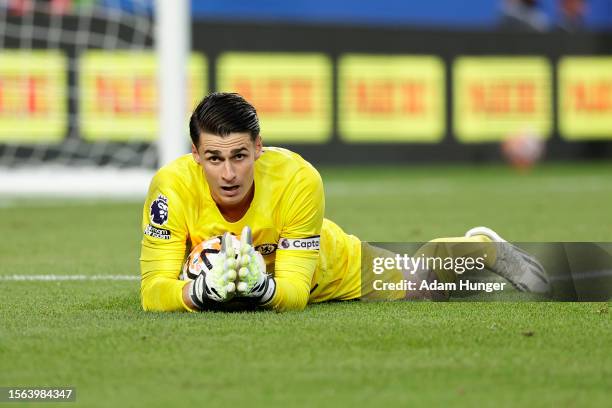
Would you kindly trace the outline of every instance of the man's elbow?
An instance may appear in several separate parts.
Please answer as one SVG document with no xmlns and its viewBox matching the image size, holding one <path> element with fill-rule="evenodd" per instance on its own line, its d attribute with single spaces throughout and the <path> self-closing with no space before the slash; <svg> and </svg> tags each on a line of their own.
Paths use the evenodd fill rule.
<svg viewBox="0 0 612 408">
<path fill-rule="evenodd" d="M 151 302 L 149 301 L 151 289 L 150 291 L 150 285 L 147 285 L 144 280 L 141 282 L 140 295 L 141 306 L 144 312 L 156 311 L 151 307 Z"/>
<path fill-rule="evenodd" d="M 308 298 L 303 301 L 301 299 L 297 301 L 287 302 L 284 303 L 286 304 L 281 304 L 279 308 L 277 310 L 282 312 L 287 311 L 301 311 L 305 309 L 308 303 Z"/>
<path fill-rule="evenodd" d="M 308 303 L 309 297 L 309 289 L 307 285 L 302 287 L 291 282 L 277 282 L 277 292 L 274 299 L 272 301 L 272 308 L 277 311 L 281 312 L 288 311 L 300 311 L 305 309 Z"/>
</svg>

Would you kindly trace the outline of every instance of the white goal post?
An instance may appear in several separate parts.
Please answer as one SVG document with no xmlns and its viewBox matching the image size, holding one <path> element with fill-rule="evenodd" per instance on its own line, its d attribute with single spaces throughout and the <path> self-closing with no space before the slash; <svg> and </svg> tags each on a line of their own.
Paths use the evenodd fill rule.
<svg viewBox="0 0 612 408">
<path fill-rule="evenodd" d="M 53 8 L 70 2 L 0 0 L 0 198 L 26 196 L 111 197 L 143 197 L 156 169 L 188 151 L 187 102 L 186 68 L 190 47 L 190 1 L 183 0 L 81 0 L 64 9 Z"/>
<path fill-rule="evenodd" d="M 187 101 L 186 86 L 186 71 L 188 52 L 191 48 L 190 39 L 190 16 L 188 0 L 156 0 L 156 47 L 158 59 L 158 77 L 160 93 L 159 113 L 160 127 L 159 148 L 160 165 L 166 164 L 185 152 L 184 146 L 186 143 L 176 143 L 184 140 L 185 132 L 181 129 L 186 129 L 185 116 L 186 118 L 185 105 L 176 101 Z"/>
</svg>

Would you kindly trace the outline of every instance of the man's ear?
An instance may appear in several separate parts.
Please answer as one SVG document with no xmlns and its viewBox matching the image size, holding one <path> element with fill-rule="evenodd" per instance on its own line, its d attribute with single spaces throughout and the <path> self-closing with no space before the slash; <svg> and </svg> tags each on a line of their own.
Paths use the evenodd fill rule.
<svg viewBox="0 0 612 408">
<path fill-rule="evenodd" d="M 263 144 L 262 139 L 260 135 L 259 134 L 255 140 L 255 160 L 257 160 L 260 156 L 262 152 Z"/>
<path fill-rule="evenodd" d="M 199 164 L 201 164 L 200 156 L 196 147 L 193 143 L 191 146 L 191 150 L 192 156 L 195 162 Z"/>
</svg>

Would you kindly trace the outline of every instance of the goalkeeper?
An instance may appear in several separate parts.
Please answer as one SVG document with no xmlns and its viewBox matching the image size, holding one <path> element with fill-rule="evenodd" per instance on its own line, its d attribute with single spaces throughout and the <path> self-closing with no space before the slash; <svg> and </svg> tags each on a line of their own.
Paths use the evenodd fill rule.
<svg viewBox="0 0 612 408">
<path fill-rule="evenodd" d="M 190 311 L 205 310 L 246 300 L 263 308 L 281 311 L 304 309 L 307 304 L 332 300 L 373 299 L 392 300 L 436 297 L 436 293 L 396 291 L 375 292 L 372 287 L 370 274 L 362 272 L 361 266 L 374 257 L 389 255 L 386 251 L 362 243 L 357 237 L 345 233 L 339 226 L 324 218 L 325 202 L 322 180 L 315 168 L 295 153 L 279 148 L 262 146 L 259 122 L 255 109 L 237 93 L 213 93 L 203 99 L 193 112 L 189 125 L 193 151 L 162 168 L 153 177 L 143 211 L 143 237 L 141 251 L 141 298 L 143 310 L 160 311 Z M 538 263 L 511 245 L 486 245 L 502 239 L 488 228 L 470 230 L 465 237 L 432 241 L 425 246 L 425 252 L 439 256 L 463 256 L 477 248 L 487 253 L 487 267 L 507 279 L 519 289 L 546 292 L 548 283 Z M 179 280 L 179 275 L 186 255 L 191 248 L 210 238 L 226 234 L 221 253 L 209 270 L 194 281 Z M 383 277 L 389 281 L 427 279 L 426 273 L 434 272 L 438 280 L 454 280 L 455 275 L 446 276 L 438 270 L 408 276 L 403 270 L 392 270 Z M 229 243 L 228 232 L 242 238 L 237 259 Z"/>
</svg>

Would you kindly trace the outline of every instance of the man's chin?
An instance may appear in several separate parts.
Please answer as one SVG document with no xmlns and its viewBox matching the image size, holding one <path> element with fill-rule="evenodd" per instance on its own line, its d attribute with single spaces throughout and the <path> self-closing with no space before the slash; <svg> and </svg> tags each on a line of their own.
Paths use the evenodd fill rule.
<svg viewBox="0 0 612 408">
<path fill-rule="evenodd" d="M 244 194 L 228 195 L 227 195 L 222 192 L 222 193 L 218 195 L 217 200 L 215 200 L 219 206 L 225 207 L 226 206 L 234 206 L 240 203 L 244 198 Z"/>
</svg>

